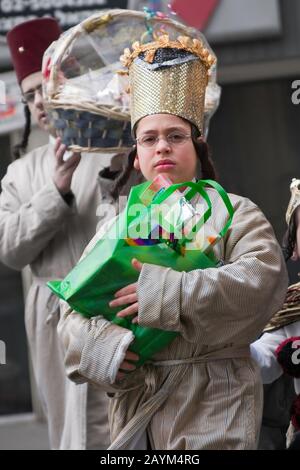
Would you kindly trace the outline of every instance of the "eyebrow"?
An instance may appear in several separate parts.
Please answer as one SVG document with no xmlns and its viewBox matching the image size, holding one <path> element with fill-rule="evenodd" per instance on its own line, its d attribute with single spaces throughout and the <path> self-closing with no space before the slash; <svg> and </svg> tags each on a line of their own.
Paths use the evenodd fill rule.
<svg viewBox="0 0 300 470">
<path fill-rule="evenodd" d="M 32 92 L 35 92 L 38 88 L 42 86 L 42 84 L 40 84 L 35 87 L 33 87 L 25 91 L 23 91 L 23 95 L 24 94 Z"/>
</svg>

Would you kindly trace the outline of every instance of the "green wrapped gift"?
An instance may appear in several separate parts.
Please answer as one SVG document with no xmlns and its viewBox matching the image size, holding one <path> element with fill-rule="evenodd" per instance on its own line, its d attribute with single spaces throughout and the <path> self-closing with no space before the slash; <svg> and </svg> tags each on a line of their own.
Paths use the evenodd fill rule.
<svg viewBox="0 0 300 470">
<path fill-rule="evenodd" d="M 73 310 L 89 318 L 100 315 L 112 322 L 130 330 L 134 333 L 135 339 L 129 349 L 140 355 L 139 366 L 167 345 L 176 337 L 177 333 L 150 328 L 145 328 L 131 322 L 131 317 L 119 318 L 115 314 L 122 309 L 109 307 L 109 303 L 113 298 L 116 291 L 129 284 L 137 281 L 139 274 L 131 265 L 132 258 L 136 258 L 142 262 L 168 267 L 178 271 L 188 271 L 216 267 L 219 261 L 214 258 L 211 246 L 223 237 L 231 224 L 233 213 L 233 209 L 227 194 L 219 184 L 210 180 L 202 180 L 195 183 L 191 182 L 173 185 L 156 194 L 148 206 L 141 206 L 141 197 L 152 183 L 147 182 L 132 188 L 129 197 L 126 208 L 119 216 L 103 238 L 99 240 L 85 258 L 81 260 L 62 281 L 52 281 L 47 284 L 54 293 L 69 304 Z M 187 203 L 198 194 L 200 194 L 202 211 L 201 216 L 194 217 L 192 229 L 178 240 L 163 237 L 159 237 L 149 245 L 147 238 L 144 245 L 139 244 L 142 238 L 135 235 L 142 231 L 149 234 L 157 222 L 158 208 L 170 200 L 174 201 L 174 193 L 183 187 L 187 188 L 178 203 L 182 204 L 182 199 Z M 225 204 L 229 215 L 227 223 L 219 234 L 207 243 L 205 249 L 188 249 L 189 245 L 197 233 L 202 229 L 212 213 L 211 201 L 205 189 L 207 185 L 213 186 L 218 192 Z M 166 234 L 179 229 L 169 221 L 167 226 L 164 217 L 160 222 Z"/>
</svg>

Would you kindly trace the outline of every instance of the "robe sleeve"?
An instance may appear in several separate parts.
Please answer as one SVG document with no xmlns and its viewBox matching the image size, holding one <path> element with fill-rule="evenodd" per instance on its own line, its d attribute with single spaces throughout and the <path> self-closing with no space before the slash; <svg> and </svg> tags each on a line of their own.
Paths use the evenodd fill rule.
<svg viewBox="0 0 300 470">
<path fill-rule="evenodd" d="M 6 176 L 2 179 L 2 192 L 0 198 L 0 261 L 10 267 L 16 269 L 21 269 L 32 262 L 43 250 L 61 227 L 67 216 L 71 214 L 73 210 L 64 200 L 51 179 L 26 202 L 23 201 L 18 190 L 18 178 L 27 178 L 24 162 L 17 161 L 9 166 Z"/>
<path fill-rule="evenodd" d="M 123 380 L 119 386 L 115 383 L 117 373 L 128 349 L 134 339 L 134 335 L 130 330 L 123 328 L 108 321 L 100 315 L 89 319 L 83 316 L 70 308 L 66 302 L 61 301 L 61 317 L 58 326 L 58 332 L 63 348 L 67 375 L 73 382 L 82 383 L 87 381 L 100 385 L 104 389 L 108 391 L 113 391 L 121 387 L 126 386 L 128 380 Z M 114 221 L 113 218 L 101 228 L 85 249 L 81 259 L 85 257 L 107 230 Z"/>
<path fill-rule="evenodd" d="M 268 333 L 264 333 L 260 338 L 250 345 L 251 356 L 258 364 L 260 368 L 263 383 L 266 384 L 272 383 L 274 381 L 282 375 L 283 371 L 281 367 L 276 358 L 275 352 L 280 343 L 286 339 L 287 339 L 284 328 L 281 328 L 273 332 Z"/>
</svg>

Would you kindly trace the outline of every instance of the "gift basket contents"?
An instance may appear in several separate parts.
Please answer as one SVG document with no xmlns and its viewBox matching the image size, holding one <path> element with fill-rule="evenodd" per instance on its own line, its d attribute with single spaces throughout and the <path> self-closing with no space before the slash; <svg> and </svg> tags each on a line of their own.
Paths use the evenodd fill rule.
<svg viewBox="0 0 300 470">
<path fill-rule="evenodd" d="M 211 236 L 206 239 L 206 246 L 204 242 L 204 232 L 202 228 L 210 210 L 210 203 L 205 192 L 198 188 L 209 209 L 203 213 L 203 202 L 199 202 L 195 208 L 190 204 L 182 191 L 180 191 L 182 184 L 175 185 L 164 175 L 160 174 L 155 179 L 145 190 L 139 197 L 142 204 L 141 214 L 135 217 L 133 221 L 128 224 L 128 237 L 126 241 L 129 245 L 134 246 L 152 245 L 163 243 L 175 250 L 184 255 L 187 250 L 197 249 L 205 252 L 215 239 Z M 186 188 L 190 190 L 188 197 L 190 198 L 196 194 L 196 189 Z M 135 210 L 134 215 L 140 206 L 134 205 L 129 208 Z M 127 217 L 129 221 L 130 210 Z"/>
<path fill-rule="evenodd" d="M 219 260 L 215 258 L 212 247 L 224 237 L 231 223 L 233 215 L 233 208 L 227 194 L 219 184 L 211 180 L 204 180 L 174 184 L 160 175 L 152 182 L 146 182 L 131 189 L 126 209 L 119 215 L 106 233 L 80 261 L 62 281 L 52 281 L 47 284 L 55 294 L 67 302 L 75 312 L 89 318 L 100 315 L 112 322 L 130 330 L 134 333 L 135 339 L 129 349 L 140 355 L 139 366 L 167 345 L 176 337 L 177 333 L 142 327 L 131 321 L 132 317 L 120 318 L 115 316 L 121 308 L 110 308 L 109 304 L 116 291 L 129 284 L 137 281 L 139 274 L 132 266 L 131 262 L 134 257 L 141 262 L 167 267 L 179 272 L 218 267 Z M 212 226 L 209 222 L 214 210 L 207 189 L 210 185 L 215 190 L 224 203 L 228 213 L 227 221 L 219 233 L 215 233 Z"/>
<path fill-rule="evenodd" d="M 130 126 L 129 97 L 129 79 L 120 61 L 120 57 L 128 46 L 137 41 L 142 44 L 164 35 L 174 39 L 181 35 L 197 38 L 205 45 L 215 62 L 215 56 L 199 31 L 173 20 L 158 12 L 154 13 L 115 9 L 100 12 L 86 19 L 76 26 L 68 30 L 54 43 L 46 51 L 43 62 L 43 91 L 52 133 L 60 137 L 70 150 L 90 152 L 123 152 L 129 149 L 133 143 Z M 216 82 L 216 63 L 211 69 L 206 94 L 205 113 L 204 120 L 207 132 L 209 120 L 219 104 L 220 90 Z"/>
</svg>

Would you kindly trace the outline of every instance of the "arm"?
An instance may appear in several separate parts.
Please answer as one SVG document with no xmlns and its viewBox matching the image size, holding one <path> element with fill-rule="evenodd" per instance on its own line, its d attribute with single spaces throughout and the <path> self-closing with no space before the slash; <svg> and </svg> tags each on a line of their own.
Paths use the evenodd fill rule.
<svg viewBox="0 0 300 470">
<path fill-rule="evenodd" d="M 287 286 L 287 274 L 280 248 L 275 239 L 272 228 L 258 208 L 248 200 L 238 198 L 235 202 L 235 214 L 232 225 L 224 241 L 224 251 L 225 265 L 220 268 L 212 268 L 182 273 L 150 264 L 144 264 L 138 282 L 138 294 L 139 308 L 138 323 L 142 326 L 158 328 L 179 332 L 187 341 L 212 345 L 233 343 L 238 344 L 250 343 L 257 337 L 270 317 L 283 303 Z M 222 225 L 222 214 L 216 206 L 217 222 Z"/>
<path fill-rule="evenodd" d="M 73 311 L 65 302 L 61 302 L 61 317 L 58 326 L 58 333 L 64 348 L 65 364 L 67 376 L 74 382 L 81 383 L 88 381 L 100 385 L 108 391 L 112 391 L 117 378 L 118 371 L 126 356 L 127 350 L 134 338 L 134 336 L 132 332 L 106 320 L 101 316 L 88 319 Z M 133 354 L 132 359 L 136 361 L 134 353 L 129 354 Z M 136 367 L 131 366 L 131 370 Z"/>
<path fill-rule="evenodd" d="M 284 328 L 281 328 L 271 333 L 266 333 L 262 335 L 259 339 L 250 345 L 251 355 L 258 364 L 260 368 L 263 383 L 267 384 L 275 381 L 278 377 L 282 375 L 283 371 L 276 358 L 275 352 L 280 343 L 288 338 L 285 333 Z"/>
<path fill-rule="evenodd" d="M 119 388 L 127 384 L 131 377 L 127 376 L 125 380 L 121 384 L 117 385 L 116 380 L 124 377 L 124 373 L 118 369 L 130 371 L 135 369 L 133 362 L 138 360 L 138 356 L 127 350 L 134 339 L 133 332 L 112 323 L 104 319 L 101 315 L 89 319 L 84 317 L 70 308 L 66 302 L 61 301 L 61 317 L 58 326 L 58 333 L 63 346 L 64 351 L 66 371 L 69 378 L 75 382 L 80 383 L 88 381 L 100 385 L 108 391 L 115 390 L 112 386 Z M 112 219 L 105 223 L 100 229 L 85 249 L 81 259 L 85 257 L 92 249 L 96 243 L 105 233 L 116 220 Z"/>
<path fill-rule="evenodd" d="M 35 194 L 32 197 L 29 201 L 25 203 L 21 201 L 15 181 L 14 167 L 12 164 L 2 182 L 2 192 L 0 198 L 0 255 L 1 261 L 10 267 L 17 269 L 21 269 L 25 266 L 33 261 L 46 246 L 60 228 L 65 218 L 71 211 L 71 209 L 62 198 L 55 185 L 51 180 Z"/>
<path fill-rule="evenodd" d="M 64 163 L 62 159 L 65 149 L 56 147 L 56 153 L 57 163 L 53 180 L 49 176 L 49 181 L 34 194 L 26 203 L 20 195 L 19 182 L 27 178 L 29 187 L 32 184 L 30 180 L 33 176 L 26 166 L 30 161 L 26 156 L 24 161 L 20 160 L 9 166 L 6 176 L 2 179 L 2 192 L 0 198 L 0 260 L 11 268 L 21 269 L 35 259 L 60 229 L 65 220 L 73 211 L 64 199 L 64 194 L 69 192 L 71 181 L 71 177 L 80 160 L 71 158 L 68 162 Z"/>
</svg>

